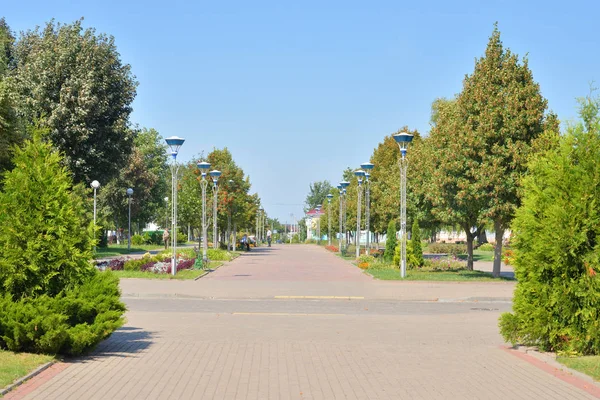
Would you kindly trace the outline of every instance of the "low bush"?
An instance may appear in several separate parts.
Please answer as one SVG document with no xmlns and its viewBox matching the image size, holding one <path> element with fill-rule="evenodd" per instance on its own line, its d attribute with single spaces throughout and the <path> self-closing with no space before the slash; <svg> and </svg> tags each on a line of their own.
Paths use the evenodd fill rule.
<svg viewBox="0 0 600 400">
<path fill-rule="evenodd" d="M 339 252 L 339 248 L 337 246 L 331 245 L 327 245 L 329 246 L 325 246 L 326 249 L 332 252 Z"/>
<path fill-rule="evenodd" d="M 146 244 L 144 237 L 138 234 L 136 234 L 131 237 L 131 243 L 136 246 L 138 246 Z"/>
<path fill-rule="evenodd" d="M 485 251 L 494 251 L 494 245 L 491 243 L 485 243 L 478 247 L 478 250 Z"/>
<path fill-rule="evenodd" d="M 466 244 L 439 243 L 430 243 L 427 249 L 429 253 L 438 254 L 447 254 L 455 256 L 462 254 L 466 254 L 467 252 Z"/>
<path fill-rule="evenodd" d="M 306 239 L 304 243 L 307 244 L 315 244 L 318 242 L 314 239 Z"/>
<path fill-rule="evenodd" d="M 123 269 L 127 271 L 139 271 L 141 270 L 141 266 L 145 264 L 150 261 L 155 261 L 153 257 L 144 257 L 140 259 L 134 259 L 126 261 L 123 266 Z"/>
<path fill-rule="evenodd" d="M 109 269 L 115 271 L 124 270 L 124 268 L 125 260 L 121 258 L 115 258 L 117 259 L 112 259 L 108 264 L 107 269 Z"/>
<path fill-rule="evenodd" d="M 208 249 L 207 254 L 209 260 L 220 261 L 230 261 L 233 257 L 233 256 L 229 251 L 218 249 Z"/>
<path fill-rule="evenodd" d="M 126 310 L 125 306 L 119 299 L 120 295 L 117 276 L 109 272 L 101 273 L 96 272 L 89 281 L 73 289 L 69 289 L 54 297 L 43 295 L 36 297 L 28 297 L 15 301 L 7 294 L 0 298 L 0 347 L 17 352 L 30 352 L 52 354 L 78 355 L 90 350 L 125 323 L 122 316 Z"/>
<path fill-rule="evenodd" d="M 178 232 L 177 235 L 177 243 L 179 244 L 183 244 L 187 243 L 188 239 L 187 235 L 180 232 Z"/>
</svg>

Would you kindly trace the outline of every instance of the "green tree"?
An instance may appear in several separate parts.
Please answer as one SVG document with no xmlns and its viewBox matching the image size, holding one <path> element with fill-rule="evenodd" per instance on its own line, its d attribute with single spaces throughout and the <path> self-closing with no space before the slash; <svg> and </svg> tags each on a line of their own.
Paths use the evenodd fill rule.
<svg viewBox="0 0 600 400">
<path fill-rule="evenodd" d="M 501 332 L 507 342 L 537 345 L 543 350 L 596 354 L 600 353 L 600 281 L 598 277 L 600 266 L 600 205 L 597 198 L 600 192 L 600 98 L 589 97 L 581 101 L 581 122 L 569 127 L 565 136 L 561 138 L 559 149 L 546 151 L 543 155 L 531 158 L 529 173 L 523 182 L 523 204 L 517 211 L 512 225 L 515 255 L 514 264 L 517 283 L 513 303 L 513 313 L 503 313 L 500 322 Z"/>
<path fill-rule="evenodd" d="M 421 243 L 421 233 L 418 220 L 415 219 L 412 226 L 410 244 L 412 256 L 411 259 L 414 268 L 415 266 L 421 267 L 424 263 L 422 248 Z"/>
<path fill-rule="evenodd" d="M 0 255 L 0 272 L 1 292 L 9 294 L 15 299 L 43 294 L 54 296 L 81 283 L 95 273 L 95 268 L 90 264 L 93 234 L 88 211 L 83 200 L 85 194 L 81 186 L 74 186 L 70 173 L 63 165 L 63 158 L 48 144 L 43 142 L 40 135 L 37 131 L 31 140 L 27 141 L 21 149 L 15 149 L 14 169 L 6 174 L 3 190 L 0 194 Z"/>
<path fill-rule="evenodd" d="M 321 205 L 326 201 L 326 195 L 332 191 L 332 187 L 329 181 L 326 180 L 322 181 L 318 181 L 310 184 L 309 188 L 309 192 L 306 198 L 305 203 L 305 212 L 315 208 L 316 206 Z"/>
<path fill-rule="evenodd" d="M 43 30 L 37 29 L 23 33 L 16 44 L 14 54 L 15 68 L 11 76 L 11 90 L 16 93 L 18 111 L 30 125 L 39 121 L 40 126 L 48 129 L 48 138 L 63 154 L 76 182 L 83 182 L 87 185 L 94 179 L 111 180 L 127 162 L 133 145 L 134 131 L 128 128 L 128 119 L 132 110 L 131 104 L 136 94 L 136 82 L 129 65 L 122 64 L 113 37 L 95 33 L 94 29 L 83 29 L 81 19 L 71 24 L 64 25 L 48 22 Z"/>
<path fill-rule="evenodd" d="M 527 161 L 532 149 L 532 142 L 542 135 L 546 128 L 545 113 L 547 102 L 541 95 L 539 86 L 534 80 L 526 57 L 520 64 L 518 56 L 502 45 L 500 33 L 496 25 L 489 40 L 484 56 L 476 61 L 474 73 L 465 78 L 462 91 L 457 98 L 457 106 L 460 121 L 464 134 L 459 134 L 457 138 L 467 150 L 468 168 L 475 171 L 466 171 L 472 178 L 479 181 L 477 186 L 483 188 L 486 195 L 486 203 L 483 211 L 486 218 L 493 220 L 496 237 L 496 249 L 493 272 L 494 276 L 498 277 L 500 273 L 503 234 L 513 218 L 514 212 L 520 203 L 518 188 L 521 177 L 526 173 Z"/>
<path fill-rule="evenodd" d="M 11 169 L 12 165 L 11 161 L 13 146 L 21 143 L 23 139 L 23 135 L 12 99 L 10 90 L 7 84 L 7 77 L 13 63 L 13 53 L 14 37 L 3 17 L 0 21 L 0 174 L 5 171 Z"/>
<path fill-rule="evenodd" d="M 396 231 L 396 225 L 394 220 L 391 220 L 388 225 L 387 233 L 386 238 L 386 246 L 384 254 L 384 260 L 388 262 L 392 262 L 394 257 L 395 249 L 397 244 Z"/>
</svg>

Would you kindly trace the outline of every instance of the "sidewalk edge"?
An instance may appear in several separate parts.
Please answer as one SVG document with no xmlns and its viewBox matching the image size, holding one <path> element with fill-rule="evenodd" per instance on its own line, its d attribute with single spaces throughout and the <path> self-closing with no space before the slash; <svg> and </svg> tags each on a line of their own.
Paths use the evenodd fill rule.
<svg viewBox="0 0 600 400">
<path fill-rule="evenodd" d="M 37 368 L 25 376 L 20 378 L 11 384 L 7 386 L 0 390 L 0 396 L 4 396 L 21 385 L 28 380 L 36 376 L 57 362 L 57 360 L 53 360 Z"/>
</svg>

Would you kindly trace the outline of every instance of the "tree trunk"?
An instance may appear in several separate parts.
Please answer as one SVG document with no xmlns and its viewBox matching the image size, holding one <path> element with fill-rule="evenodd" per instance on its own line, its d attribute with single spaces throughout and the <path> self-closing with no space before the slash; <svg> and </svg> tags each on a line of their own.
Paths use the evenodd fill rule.
<svg viewBox="0 0 600 400">
<path fill-rule="evenodd" d="M 492 273 L 495 278 L 499 277 L 500 275 L 502 259 L 502 245 L 504 230 L 501 225 L 500 221 L 494 221 L 495 237 L 496 245 L 495 243 L 494 254 L 493 271 Z"/>
<path fill-rule="evenodd" d="M 473 247 L 474 235 L 471 231 L 470 227 L 465 225 L 464 229 L 466 234 L 467 242 L 467 270 L 472 271 L 473 269 Z"/>
<path fill-rule="evenodd" d="M 488 243 L 487 237 L 485 229 L 485 226 L 481 226 L 483 227 L 478 227 L 478 232 L 477 230 L 478 236 L 477 238 L 478 244 L 480 246 L 485 243 Z"/>
</svg>

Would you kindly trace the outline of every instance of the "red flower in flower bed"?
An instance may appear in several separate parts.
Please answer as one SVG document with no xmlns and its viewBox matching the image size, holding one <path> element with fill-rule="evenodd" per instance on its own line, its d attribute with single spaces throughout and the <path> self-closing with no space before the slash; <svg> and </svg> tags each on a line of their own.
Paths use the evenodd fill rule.
<svg viewBox="0 0 600 400">
<path fill-rule="evenodd" d="M 184 260 L 179 262 L 177 266 L 177 271 L 179 271 L 192 268 L 195 262 L 196 261 L 192 259 L 190 260 Z"/>
<path fill-rule="evenodd" d="M 331 245 L 327 245 L 329 246 L 325 246 L 326 249 L 333 252 L 339 252 L 339 251 L 338 247 Z"/>
</svg>

